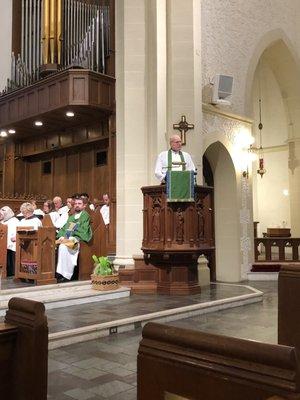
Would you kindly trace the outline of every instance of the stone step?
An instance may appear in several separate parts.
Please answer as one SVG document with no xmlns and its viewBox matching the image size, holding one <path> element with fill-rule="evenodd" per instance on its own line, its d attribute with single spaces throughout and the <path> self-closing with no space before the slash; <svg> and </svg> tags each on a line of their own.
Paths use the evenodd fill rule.
<svg viewBox="0 0 300 400">
<path fill-rule="evenodd" d="M 39 301 L 44 303 L 46 309 L 60 308 L 75 305 L 122 298 L 130 296 L 130 289 L 126 287 L 121 287 L 115 290 L 109 291 L 100 291 L 92 289 L 91 282 L 89 281 L 80 281 L 78 282 L 71 282 L 51 285 L 26 287 L 10 289 L 0 290 L 0 316 L 5 315 L 9 300 L 13 297 L 19 297 Z"/>
<path fill-rule="evenodd" d="M 52 349 L 69 345 L 75 343 L 92 340 L 110 335 L 133 330 L 142 327 L 149 321 L 163 323 L 191 317 L 203 314 L 210 313 L 225 309 L 237 307 L 262 301 L 263 299 L 263 292 L 246 285 L 239 285 L 249 289 L 249 293 L 216 300 L 208 301 L 181 307 L 176 307 L 146 314 L 137 315 L 127 318 L 111 320 L 107 322 L 103 322 L 98 324 L 92 324 L 72 329 L 57 332 L 49 334 L 49 348 Z M 220 283 L 212 283 L 212 285 L 226 285 L 231 286 L 231 284 Z"/>
</svg>

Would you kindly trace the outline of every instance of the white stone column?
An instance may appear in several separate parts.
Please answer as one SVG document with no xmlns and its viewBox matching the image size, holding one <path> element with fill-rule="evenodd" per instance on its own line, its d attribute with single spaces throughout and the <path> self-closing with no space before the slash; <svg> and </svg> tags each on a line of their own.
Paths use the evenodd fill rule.
<svg viewBox="0 0 300 400">
<path fill-rule="evenodd" d="M 195 124 L 195 130 L 188 133 L 188 144 L 185 151 L 191 152 L 202 178 L 202 147 L 200 127 L 201 121 L 201 81 L 200 48 L 200 1 L 156 0 L 125 0 L 116 2 L 116 117 L 117 131 L 117 256 L 114 264 L 129 266 L 133 265 L 132 255 L 141 254 L 142 232 L 142 196 L 140 187 L 158 183 L 154 176 L 155 161 L 158 153 L 168 148 L 168 137 L 175 132 L 171 126 L 180 120 L 181 115 L 186 115 L 189 122 Z M 187 18 L 181 21 L 182 14 Z"/>
<path fill-rule="evenodd" d="M 117 236 L 117 265 L 123 265 L 128 266 L 133 264 L 132 255 L 139 252 L 142 236 L 142 197 L 140 191 L 140 187 L 147 184 L 146 178 L 147 174 L 147 140 L 146 117 L 145 52 L 145 1 L 125 0 L 116 2 L 116 122 L 117 148 L 116 153 L 117 174 L 116 178 L 117 200 L 117 224 L 116 228 Z"/>
<path fill-rule="evenodd" d="M 167 0 L 167 36 L 168 38 L 167 47 L 167 123 L 169 136 L 177 132 L 173 128 L 173 124 L 178 123 L 182 115 L 185 115 L 188 122 L 195 125 L 194 130 L 187 131 L 187 144 L 183 149 L 191 154 L 199 173 L 197 180 L 200 185 L 202 182 L 202 135 L 201 131 L 202 115 L 201 55 L 201 2 L 197 0 Z"/>
</svg>

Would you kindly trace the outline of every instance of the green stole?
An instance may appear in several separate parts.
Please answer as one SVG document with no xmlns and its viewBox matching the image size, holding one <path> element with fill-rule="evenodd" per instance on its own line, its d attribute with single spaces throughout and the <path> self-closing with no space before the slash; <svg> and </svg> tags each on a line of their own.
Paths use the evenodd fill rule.
<svg viewBox="0 0 300 400">
<path fill-rule="evenodd" d="M 172 149 L 169 149 L 168 152 L 168 171 L 172 171 Z M 183 155 L 181 151 L 179 151 L 180 158 L 182 163 L 185 163 L 185 161 Z M 182 166 L 182 171 L 185 171 L 186 169 L 186 165 L 184 164 Z"/>
<path fill-rule="evenodd" d="M 91 240 L 92 236 L 92 232 L 90 224 L 90 218 L 89 214 L 85 211 L 83 210 L 79 218 L 75 220 L 75 214 L 69 216 L 67 221 L 65 225 L 61 228 L 57 234 L 57 238 L 62 237 L 66 237 L 67 230 L 70 228 L 70 223 L 76 225 L 76 229 L 72 232 L 72 236 L 76 238 L 80 241 L 83 241 L 88 242 Z"/>
</svg>

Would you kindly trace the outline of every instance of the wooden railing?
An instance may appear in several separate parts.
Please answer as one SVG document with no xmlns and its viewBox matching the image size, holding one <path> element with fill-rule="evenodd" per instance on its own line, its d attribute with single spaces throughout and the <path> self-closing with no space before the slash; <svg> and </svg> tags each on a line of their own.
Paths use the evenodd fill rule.
<svg viewBox="0 0 300 400">
<path fill-rule="evenodd" d="M 262 238 L 254 238 L 255 248 L 255 262 L 291 262 L 300 261 L 299 254 L 300 238 L 293 238 L 289 237 L 285 238 L 275 238 L 266 237 Z"/>
</svg>

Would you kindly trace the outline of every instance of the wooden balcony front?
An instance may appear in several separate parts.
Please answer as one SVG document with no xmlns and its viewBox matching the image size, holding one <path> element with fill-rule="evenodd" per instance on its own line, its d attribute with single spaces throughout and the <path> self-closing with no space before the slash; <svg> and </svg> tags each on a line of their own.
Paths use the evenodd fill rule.
<svg viewBox="0 0 300 400">
<path fill-rule="evenodd" d="M 113 113 L 115 109 L 115 78 L 85 69 L 68 69 L 56 74 L 54 74 L 29 86 L 12 92 L 0 97 L 0 129 L 16 129 L 16 137 L 32 136 L 37 132 L 39 134 L 62 129 L 67 119 L 68 127 L 89 122 L 98 114 L 107 115 Z M 68 119 L 65 114 L 69 109 L 75 113 L 75 117 Z M 37 119 L 43 121 L 43 126 L 36 128 L 34 123 Z"/>
</svg>

